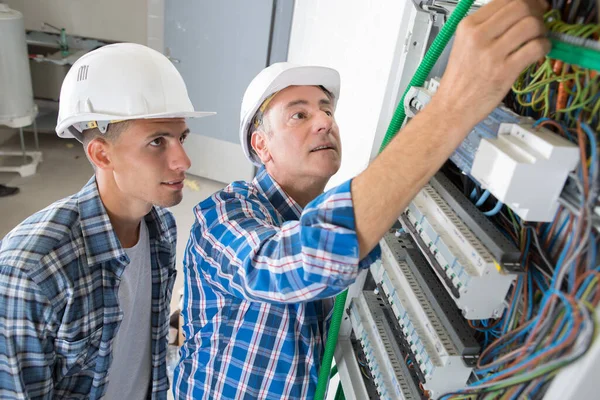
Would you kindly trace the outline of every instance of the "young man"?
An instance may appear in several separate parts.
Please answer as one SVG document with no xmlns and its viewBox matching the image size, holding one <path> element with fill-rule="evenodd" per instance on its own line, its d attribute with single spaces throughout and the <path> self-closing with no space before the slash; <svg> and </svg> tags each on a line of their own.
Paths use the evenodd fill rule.
<svg viewBox="0 0 600 400">
<path fill-rule="evenodd" d="M 95 174 L 80 192 L 53 204 L 22 222 L 0 242 L 0 399 L 104 398 L 109 399 L 165 399 L 168 388 L 166 357 L 170 297 L 175 276 L 176 228 L 174 218 L 166 208 L 181 202 L 184 174 L 191 164 L 182 146 L 188 132 L 184 118 L 209 115 L 194 111 L 182 78 L 168 59 L 158 52 L 137 44 L 115 44 L 90 52 L 75 63 L 64 80 L 61 92 L 57 132 L 60 137 L 74 137 L 83 143 L 86 154 L 94 167 Z"/>
<path fill-rule="evenodd" d="M 459 28 L 449 63 L 437 94 L 428 106 L 415 117 L 365 171 L 354 179 L 322 194 L 329 179 L 339 168 L 341 159 L 339 131 L 334 118 L 335 103 L 339 93 L 339 75 L 329 68 L 294 66 L 286 63 L 276 64 L 262 71 L 247 88 L 242 105 L 240 137 L 247 155 L 260 169 L 253 182 L 235 182 L 195 207 L 196 220 L 185 255 L 184 330 L 186 339 L 174 380 L 175 396 L 181 399 L 305 399 L 314 397 L 331 307 L 325 301 L 348 287 L 379 253 L 378 242 L 419 190 L 439 168 L 473 127 L 497 106 L 523 68 L 543 56 L 549 49 L 542 20 L 543 7 L 535 0 L 495 0 L 464 20 Z"/>
</svg>

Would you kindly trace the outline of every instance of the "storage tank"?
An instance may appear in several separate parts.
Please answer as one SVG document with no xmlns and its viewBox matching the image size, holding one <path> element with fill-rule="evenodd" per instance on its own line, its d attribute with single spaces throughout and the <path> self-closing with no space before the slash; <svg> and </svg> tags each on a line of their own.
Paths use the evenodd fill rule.
<svg viewBox="0 0 600 400">
<path fill-rule="evenodd" d="M 37 108 L 33 101 L 33 96 L 23 16 L 20 12 L 11 9 L 5 4 L 0 4 L 0 125 L 6 125 L 10 127 L 23 127 L 31 124 L 37 113 Z"/>
</svg>

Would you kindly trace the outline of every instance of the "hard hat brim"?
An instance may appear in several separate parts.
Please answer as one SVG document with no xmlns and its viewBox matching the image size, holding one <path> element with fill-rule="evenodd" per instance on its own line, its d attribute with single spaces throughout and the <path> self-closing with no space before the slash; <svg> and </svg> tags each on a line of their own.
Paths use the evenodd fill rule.
<svg viewBox="0 0 600 400">
<path fill-rule="evenodd" d="M 117 120 L 121 121 L 141 119 L 179 118 L 200 118 L 217 114 L 215 112 L 188 111 L 190 112 L 179 112 L 175 113 L 171 112 L 151 114 L 146 114 L 142 116 L 122 116 L 111 114 L 102 114 L 96 113 L 80 114 L 75 117 L 64 120 L 56 127 L 56 131 L 59 137 L 64 138 L 74 138 L 80 140 L 70 132 L 68 128 L 79 122 L 96 121 L 108 121 Z"/>
</svg>

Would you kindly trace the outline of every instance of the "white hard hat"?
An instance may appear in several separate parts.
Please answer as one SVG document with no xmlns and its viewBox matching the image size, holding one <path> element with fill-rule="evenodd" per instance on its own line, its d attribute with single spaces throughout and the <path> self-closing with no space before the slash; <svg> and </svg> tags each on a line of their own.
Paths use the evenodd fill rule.
<svg viewBox="0 0 600 400">
<path fill-rule="evenodd" d="M 334 110 L 340 91 L 340 76 L 338 72 L 331 68 L 315 66 L 301 66 L 286 62 L 281 62 L 272 65 L 262 70 L 252 81 L 246 90 L 243 99 L 241 108 L 240 139 L 245 156 L 256 166 L 262 165 L 259 159 L 251 152 L 250 137 L 250 127 L 252 120 L 260 106 L 269 96 L 290 86 L 322 86 L 334 95 L 333 104 Z"/>
<path fill-rule="evenodd" d="M 102 47 L 86 54 L 77 60 L 70 69 L 63 82 L 60 95 L 59 112 L 56 131 L 60 137 L 81 139 L 81 132 L 86 129 L 97 127 L 104 133 L 108 123 L 126 120 L 157 118 L 188 118 L 209 116 L 216 113 L 210 112 L 197 112 L 190 101 L 185 84 L 180 74 L 170 61 L 161 53 L 142 45 L 130 43 L 120 43 Z"/>
</svg>

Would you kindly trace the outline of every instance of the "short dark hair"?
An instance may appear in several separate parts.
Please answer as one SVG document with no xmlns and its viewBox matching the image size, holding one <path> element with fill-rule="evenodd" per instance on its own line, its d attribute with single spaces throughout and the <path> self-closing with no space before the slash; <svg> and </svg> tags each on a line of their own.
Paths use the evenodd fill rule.
<svg viewBox="0 0 600 400">
<path fill-rule="evenodd" d="M 87 129 L 82 132 L 82 142 L 84 150 L 88 159 L 94 168 L 95 170 L 95 166 L 91 160 L 87 152 L 87 148 L 90 142 L 96 138 L 100 138 L 108 142 L 114 142 L 121 134 L 130 125 L 131 121 L 128 120 L 109 124 L 105 133 L 103 133 L 97 128 Z"/>
</svg>

